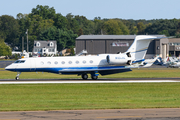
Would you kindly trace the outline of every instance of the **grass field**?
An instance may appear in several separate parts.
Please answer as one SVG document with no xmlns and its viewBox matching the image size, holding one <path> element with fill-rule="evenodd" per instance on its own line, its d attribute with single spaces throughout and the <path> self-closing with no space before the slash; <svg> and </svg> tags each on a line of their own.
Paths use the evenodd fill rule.
<svg viewBox="0 0 180 120">
<path fill-rule="evenodd" d="M 119 83 L 109 84 L 105 83 L 103 84 L 30 84 L 8 85 L 0 85 L 0 111 L 20 111 L 24 110 L 28 111 L 35 110 L 55 110 L 94 109 L 121 109 L 152 108 L 180 108 L 180 83 Z M 137 78 L 144 77 L 142 78 L 164 77 L 176 77 L 180 78 L 180 69 L 173 69 L 167 68 L 163 69 L 147 68 L 145 69 L 135 69 L 131 72 L 117 74 L 105 76 L 100 76 L 100 78 Z M 58 79 L 71 78 L 80 78 L 80 76 L 72 75 L 67 76 L 48 73 L 22 73 L 20 77 L 22 79 L 30 79 L 34 78 L 41 79 L 50 79 L 54 78 Z M 16 75 L 16 72 L 10 72 L 0 68 L 0 79 L 14 79 Z"/>
<path fill-rule="evenodd" d="M 86 109 L 127 109 L 134 108 L 132 109 L 139 108 L 180 108 L 180 83 L 134 83 L 136 84 L 129 83 L 117 84 L 47 84 L 13 85 L 0 85 L 0 111 L 5 111 L 28 110 L 67 110 Z"/>
<path fill-rule="evenodd" d="M 180 78 L 180 69 L 176 68 L 142 68 L 140 69 L 132 69 L 132 71 L 128 72 L 115 74 L 103 76 L 99 76 L 99 78 Z M 45 73 L 40 72 L 36 73 L 37 72 L 24 72 L 20 74 L 20 79 L 68 79 L 77 78 L 81 78 L 80 76 L 74 75 L 62 75 L 50 73 L 43 72 Z M 15 79 L 15 76 L 18 74 L 15 72 L 5 71 L 4 68 L 0 68 L 0 79 Z M 89 77 L 90 79 L 90 76 Z"/>
</svg>

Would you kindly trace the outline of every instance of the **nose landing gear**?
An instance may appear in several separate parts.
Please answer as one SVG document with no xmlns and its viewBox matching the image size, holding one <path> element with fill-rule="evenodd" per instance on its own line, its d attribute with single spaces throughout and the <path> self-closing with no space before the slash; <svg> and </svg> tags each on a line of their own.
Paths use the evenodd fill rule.
<svg viewBox="0 0 180 120">
<path fill-rule="evenodd" d="M 20 77 L 21 72 L 17 72 L 16 78 L 14 79 L 19 80 L 19 75 Z"/>
</svg>

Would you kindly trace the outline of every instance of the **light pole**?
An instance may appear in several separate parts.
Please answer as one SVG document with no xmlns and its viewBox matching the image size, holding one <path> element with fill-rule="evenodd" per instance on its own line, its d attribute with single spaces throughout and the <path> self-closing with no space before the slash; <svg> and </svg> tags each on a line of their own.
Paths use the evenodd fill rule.
<svg viewBox="0 0 180 120">
<path fill-rule="evenodd" d="M 26 32 L 27 36 L 27 54 L 28 52 L 28 28 Z"/>
<path fill-rule="evenodd" d="M 22 53 L 24 50 L 24 37 L 22 37 Z"/>
</svg>

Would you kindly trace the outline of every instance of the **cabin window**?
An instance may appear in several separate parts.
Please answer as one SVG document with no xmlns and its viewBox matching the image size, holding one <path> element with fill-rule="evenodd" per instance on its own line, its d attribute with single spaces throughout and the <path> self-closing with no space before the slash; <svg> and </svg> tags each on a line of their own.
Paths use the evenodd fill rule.
<svg viewBox="0 0 180 120">
<path fill-rule="evenodd" d="M 86 62 L 84 59 L 83 63 L 85 64 Z"/>
<path fill-rule="evenodd" d="M 43 65 L 44 63 L 42 60 L 40 64 Z"/>
<path fill-rule="evenodd" d="M 51 64 L 50 60 L 49 62 L 48 60 L 47 64 Z"/>
<path fill-rule="evenodd" d="M 60 63 L 65 64 L 65 62 L 63 61 Z"/>
<path fill-rule="evenodd" d="M 69 64 L 72 64 L 72 61 L 69 61 Z"/>
<path fill-rule="evenodd" d="M 79 64 L 79 61 L 76 61 L 76 64 Z"/>
<path fill-rule="evenodd" d="M 90 63 L 93 63 L 92 59 L 91 61 L 90 59 Z"/>
<path fill-rule="evenodd" d="M 56 62 L 55 60 L 54 64 L 58 64 L 57 60 Z"/>
</svg>

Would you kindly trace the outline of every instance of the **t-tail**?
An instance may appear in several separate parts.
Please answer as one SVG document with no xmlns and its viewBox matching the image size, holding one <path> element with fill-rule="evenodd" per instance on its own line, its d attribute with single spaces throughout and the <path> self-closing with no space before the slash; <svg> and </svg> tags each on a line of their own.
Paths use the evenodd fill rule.
<svg viewBox="0 0 180 120">
<path fill-rule="evenodd" d="M 149 45 L 152 40 L 157 39 L 157 38 L 156 36 L 144 35 L 138 35 L 140 36 L 136 36 L 133 43 L 130 47 L 126 52 L 127 56 L 130 56 L 131 57 L 132 63 L 134 63 L 144 61 L 145 56 Z"/>
</svg>

